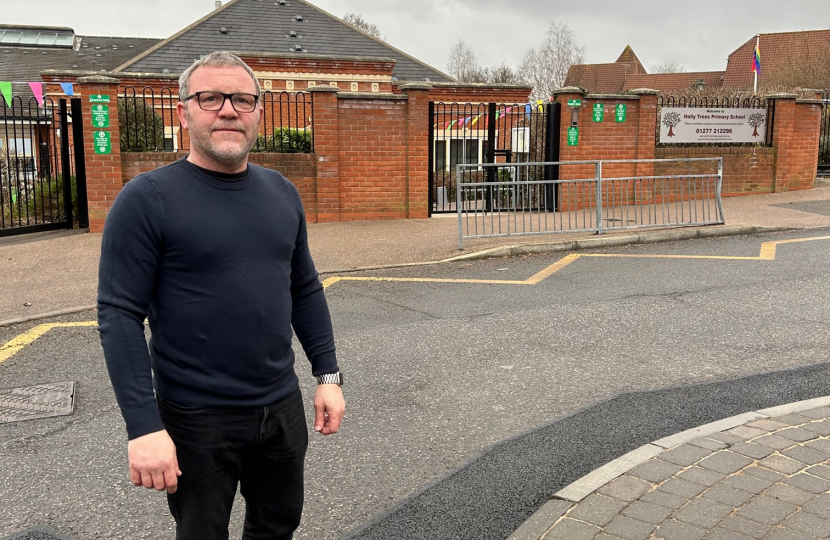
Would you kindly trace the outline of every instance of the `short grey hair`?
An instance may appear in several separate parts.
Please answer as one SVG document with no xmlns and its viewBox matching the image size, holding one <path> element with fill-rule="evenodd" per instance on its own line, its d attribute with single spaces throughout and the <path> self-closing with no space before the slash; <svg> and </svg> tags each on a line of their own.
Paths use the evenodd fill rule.
<svg viewBox="0 0 830 540">
<path fill-rule="evenodd" d="M 244 68 L 254 81 L 256 88 L 256 95 L 259 97 L 261 93 L 260 84 L 252 69 L 242 60 L 238 56 L 226 51 L 216 51 L 197 60 L 180 75 L 179 82 L 179 97 L 180 101 L 189 96 L 189 80 L 193 72 L 200 67 L 206 66 L 219 67 L 230 67 L 239 66 Z"/>
</svg>

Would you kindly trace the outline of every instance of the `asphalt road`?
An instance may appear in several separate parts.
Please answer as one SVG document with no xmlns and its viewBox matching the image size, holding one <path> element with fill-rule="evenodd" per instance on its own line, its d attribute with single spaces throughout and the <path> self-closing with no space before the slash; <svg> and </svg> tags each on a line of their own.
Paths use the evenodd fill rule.
<svg viewBox="0 0 830 540">
<path fill-rule="evenodd" d="M 779 245 L 775 261 L 620 257 L 582 257 L 535 285 L 342 281 L 327 288 L 342 368 L 346 374 L 347 417 L 340 434 L 327 438 L 312 434 L 308 457 L 306 511 L 297 539 L 312 539 L 503 538 L 560 487 L 630 449 L 670 433 L 744 411 L 830 393 L 827 377 L 830 239 Z M 72 416 L 0 425 L 0 537 L 41 522 L 75 538 L 172 539 L 173 524 L 161 494 L 133 487 L 127 477 L 125 432 L 106 376 L 97 335 L 93 328 L 56 328 L 0 365 L 0 388 L 70 380 L 78 381 L 76 409 Z M 358 277 L 373 276 L 448 279 L 524 280 L 566 255 L 565 253 L 351 274 Z M 699 255 L 757 257 L 762 242 L 829 235 L 822 230 L 615 248 L 591 253 L 635 255 Z M 298 363 L 309 416 L 312 387 L 306 364 Z M 39 323 L 0 329 L 1 344 Z M 230 537 L 240 537 L 242 510 L 237 506 Z M 89 312 L 60 320 L 93 320 Z"/>
</svg>

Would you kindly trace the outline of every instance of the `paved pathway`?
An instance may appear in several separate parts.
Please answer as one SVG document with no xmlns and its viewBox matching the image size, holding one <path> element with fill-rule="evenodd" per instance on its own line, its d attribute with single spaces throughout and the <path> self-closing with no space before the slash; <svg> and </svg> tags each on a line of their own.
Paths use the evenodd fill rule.
<svg viewBox="0 0 830 540">
<path fill-rule="evenodd" d="M 758 539 L 781 540 L 808 540 L 830 538 L 830 405 L 830 397 L 749 413 L 690 430 L 644 446 L 602 467 L 563 489 L 511 536 L 509 540 L 651 540 L 739 540 Z"/>
</svg>

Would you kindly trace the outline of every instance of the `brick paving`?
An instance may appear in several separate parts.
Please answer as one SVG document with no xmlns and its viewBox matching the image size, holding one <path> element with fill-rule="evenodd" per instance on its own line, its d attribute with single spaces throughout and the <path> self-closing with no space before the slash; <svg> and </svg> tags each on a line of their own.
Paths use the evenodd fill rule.
<svg viewBox="0 0 830 540">
<path fill-rule="evenodd" d="M 601 487 L 569 508 L 540 538 L 546 540 L 744 540 L 754 539 L 809 540 L 830 538 L 830 407 L 825 406 L 757 420 L 675 446 L 635 467 Z"/>
</svg>

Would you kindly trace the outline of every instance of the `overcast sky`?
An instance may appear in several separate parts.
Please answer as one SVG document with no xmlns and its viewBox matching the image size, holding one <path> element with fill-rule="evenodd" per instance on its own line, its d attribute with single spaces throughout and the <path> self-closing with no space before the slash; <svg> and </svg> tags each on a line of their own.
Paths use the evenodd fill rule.
<svg viewBox="0 0 830 540">
<path fill-rule="evenodd" d="M 682 64 L 690 71 L 725 70 L 727 56 L 756 33 L 825 29 L 830 28 L 830 0 L 702 0 L 679 2 L 636 0 L 623 3 L 615 0 L 576 1 L 526 0 L 511 2 L 492 0 L 310 0 L 317 6 L 339 17 L 348 12 L 361 13 L 366 20 L 379 26 L 390 44 L 441 70 L 445 70 L 449 48 L 461 38 L 474 50 L 480 64 L 487 66 L 506 60 L 516 67 L 527 50 L 540 43 L 550 22 L 565 21 L 575 33 L 578 41 L 586 49 L 588 63 L 613 62 L 629 43 L 647 70 L 656 63 L 670 61 Z M 123 0 L 71 2 L 71 9 L 65 0 L 4 0 L 0 22 L 7 24 L 70 26 L 80 35 L 104 35 L 166 38 L 210 12 L 215 0 Z"/>
</svg>

